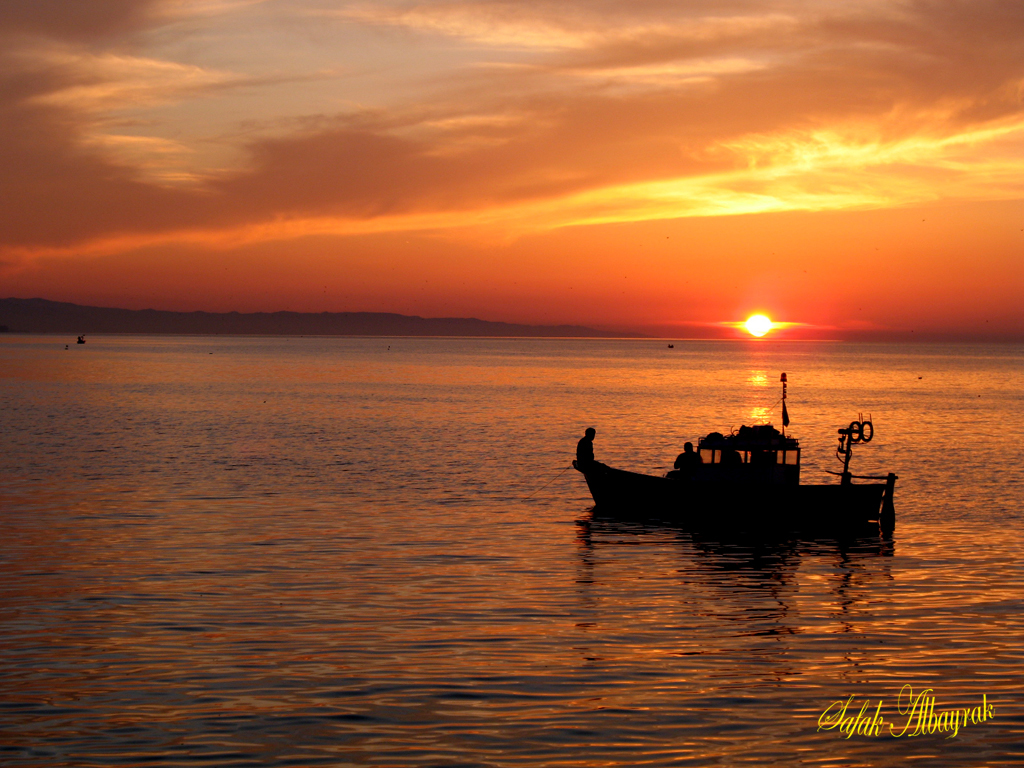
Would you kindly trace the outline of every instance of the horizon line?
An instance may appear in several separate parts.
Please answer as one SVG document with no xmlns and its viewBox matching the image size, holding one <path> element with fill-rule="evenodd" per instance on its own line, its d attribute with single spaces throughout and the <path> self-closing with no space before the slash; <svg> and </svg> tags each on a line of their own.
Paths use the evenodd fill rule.
<svg viewBox="0 0 1024 768">
<path fill-rule="evenodd" d="M 815 327 L 801 322 L 800 337 L 793 337 L 791 328 L 780 328 L 762 337 L 747 335 L 726 336 L 718 335 L 700 336 L 664 335 L 664 325 L 655 323 L 631 327 L 592 325 L 579 321 L 545 323 L 482 319 L 478 317 L 409 315 L 392 311 L 340 310 L 305 311 L 288 309 L 247 311 L 231 310 L 226 311 L 157 309 L 152 307 L 134 309 L 53 300 L 40 297 L 24 298 L 9 296 L 0 300 L 29 303 L 42 302 L 86 309 L 136 313 L 152 312 L 182 315 L 265 316 L 279 314 L 304 315 L 310 317 L 326 315 L 367 315 L 386 316 L 431 322 L 460 321 L 494 325 L 517 326 L 524 329 L 578 329 L 592 332 L 598 335 L 510 334 L 376 334 L 354 333 L 238 333 L 214 331 L 195 333 L 178 333 L 171 331 L 84 331 L 89 335 L 214 336 L 250 336 L 386 338 L 461 338 L 620 339 L 675 342 L 706 341 L 771 342 L 855 342 L 990 343 L 1005 344 L 1024 343 L 1024 334 L 1017 332 L 1000 333 L 902 330 L 898 329 L 850 329 L 845 331 L 831 326 L 829 337 L 814 337 Z M 723 329 L 725 322 L 713 323 L 685 321 L 671 324 L 690 328 Z M 60 335 L 72 331 L 36 331 L 8 328 L 2 333 L 36 335 Z"/>
</svg>

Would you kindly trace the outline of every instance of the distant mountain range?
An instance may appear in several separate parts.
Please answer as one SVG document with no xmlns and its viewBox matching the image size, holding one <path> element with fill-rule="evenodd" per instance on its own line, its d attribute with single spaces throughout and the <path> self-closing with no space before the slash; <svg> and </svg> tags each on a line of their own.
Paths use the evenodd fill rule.
<svg viewBox="0 0 1024 768">
<path fill-rule="evenodd" d="M 179 312 L 156 310 L 133 310 L 86 306 L 36 298 L 32 299 L 0 298 L 0 328 L 12 332 L 86 334 L 99 333 L 154 334 L 320 335 L 373 336 L 559 337 L 637 337 L 639 334 L 616 334 L 576 325 L 539 326 L 487 321 L 472 318 L 427 318 L 388 313 L 344 312 L 301 313 L 285 311 L 266 313 L 241 313 Z"/>
</svg>

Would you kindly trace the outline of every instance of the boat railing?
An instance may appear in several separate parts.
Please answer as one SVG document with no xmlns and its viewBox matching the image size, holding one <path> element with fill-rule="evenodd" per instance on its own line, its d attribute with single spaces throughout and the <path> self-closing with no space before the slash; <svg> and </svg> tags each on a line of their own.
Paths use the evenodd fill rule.
<svg viewBox="0 0 1024 768">
<path fill-rule="evenodd" d="M 869 476 L 863 475 L 857 475 L 849 474 L 848 476 L 853 479 L 874 480 L 887 480 L 889 475 L 873 475 Z M 824 470 L 826 473 L 842 477 L 846 473 L 829 470 Z"/>
</svg>

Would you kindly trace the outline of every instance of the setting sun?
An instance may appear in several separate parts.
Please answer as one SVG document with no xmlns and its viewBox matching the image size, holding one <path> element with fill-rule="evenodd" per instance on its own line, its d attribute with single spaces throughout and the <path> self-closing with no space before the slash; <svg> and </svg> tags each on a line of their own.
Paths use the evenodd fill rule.
<svg viewBox="0 0 1024 768">
<path fill-rule="evenodd" d="M 766 315 L 757 314 L 748 318 L 745 324 L 746 330 L 751 334 L 757 337 L 764 337 L 773 327 L 773 323 Z"/>
</svg>

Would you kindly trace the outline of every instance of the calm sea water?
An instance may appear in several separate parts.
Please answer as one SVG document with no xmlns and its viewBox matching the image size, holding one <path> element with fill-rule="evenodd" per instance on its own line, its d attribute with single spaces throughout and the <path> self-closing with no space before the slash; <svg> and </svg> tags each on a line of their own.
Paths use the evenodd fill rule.
<svg viewBox="0 0 1024 768">
<path fill-rule="evenodd" d="M 4 765 L 646 766 L 993 766 L 1024 765 L 1024 594 L 1021 419 L 1024 348 L 1017 346 L 898 346 L 810 343 L 619 341 L 283 338 L 92 338 L 65 351 L 66 338 L 0 336 L 0 760 Z M 897 472 L 897 531 L 890 537 L 707 540 L 672 525 L 631 523 L 595 516 L 584 482 L 568 465 L 583 428 L 594 425 L 598 458 L 623 468 L 662 473 L 686 440 L 774 417 L 781 371 L 789 373 L 791 429 L 804 445 L 804 481 L 828 482 L 837 428 L 870 412 L 877 437 L 854 453 L 855 473 Z M 819 717 L 831 703 L 853 696 L 902 728 L 896 700 L 903 685 L 934 690 L 936 711 L 991 703 L 993 719 L 958 731 L 892 738 L 818 730 Z"/>
</svg>

